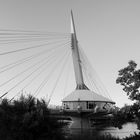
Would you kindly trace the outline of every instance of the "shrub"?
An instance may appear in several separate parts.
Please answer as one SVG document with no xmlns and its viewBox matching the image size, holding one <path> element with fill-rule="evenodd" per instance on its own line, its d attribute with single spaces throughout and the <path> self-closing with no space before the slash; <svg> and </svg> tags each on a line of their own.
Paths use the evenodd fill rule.
<svg viewBox="0 0 140 140">
<path fill-rule="evenodd" d="M 14 102 L 9 102 L 8 99 L 3 99 L 0 105 L 0 136 L 1 140 L 35 140 L 52 139 L 50 140 L 63 139 L 64 137 L 64 135 L 62 130 L 63 124 L 60 122 L 55 118 L 50 116 L 49 110 L 48 110 L 46 102 L 43 100 L 37 100 L 33 97 L 29 95 L 28 97 L 22 96 L 17 100 L 12 101 Z"/>
</svg>

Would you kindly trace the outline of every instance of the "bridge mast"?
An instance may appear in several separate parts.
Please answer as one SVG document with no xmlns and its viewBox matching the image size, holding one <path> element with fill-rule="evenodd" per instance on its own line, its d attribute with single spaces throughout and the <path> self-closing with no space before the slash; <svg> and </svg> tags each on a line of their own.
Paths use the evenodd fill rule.
<svg viewBox="0 0 140 140">
<path fill-rule="evenodd" d="M 80 56 L 79 52 L 78 43 L 76 35 L 75 25 L 74 22 L 73 13 L 71 10 L 71 41 L 72 55 L 74 68 L 76 83 L 77 85 L 76 89 L 82 89 L 80 90 L 84 89 L 88 89 L 84 82 L 83 77 L 82 69 L 81 64 Z"/>
</svg>

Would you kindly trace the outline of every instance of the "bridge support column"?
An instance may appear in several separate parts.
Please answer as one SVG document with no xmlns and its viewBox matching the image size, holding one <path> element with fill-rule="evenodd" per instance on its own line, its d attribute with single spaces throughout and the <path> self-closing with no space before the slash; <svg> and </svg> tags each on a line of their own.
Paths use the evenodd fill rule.
<svg viewBox="0 0 140 140">
<path fill-rule="evenodd" d="M 91 127 L 89 121 L 89 119 L 85 117 L 73 116 L 75 117 L 71 117 L 72 121 L 72 124 L 70 126 L 71 134 L 74 135 L 81 135 L 86 134 L 90 131 Z"/>
</svg>

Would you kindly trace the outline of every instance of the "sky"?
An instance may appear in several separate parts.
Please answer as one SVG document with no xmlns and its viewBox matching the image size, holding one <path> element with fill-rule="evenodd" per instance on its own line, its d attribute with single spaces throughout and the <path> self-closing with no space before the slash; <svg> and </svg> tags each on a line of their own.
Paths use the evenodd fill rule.
<svg viewBox="0 0 140 140">
<path fill-rule="evenodd" d="M 128 65 L 128 60 L 133 60 L 137 63 L 139 69 L 140 56 L 139 58 L 140 46 L 140 1 L 138 0 L 0 0 L 0 29 L 21 29 L 21 30 L 57 32 L 64 33 L 70 33 L 70 10 L 73 10 L 77 35 L 78 40 L 89 60 L 95 70 L 98 74 L 102 82 L 108 91 L 113 101 L 115 101 L 117 106 L 122 106 L 125 104 L 129 104 L 133 103 L 131 102 L 123 91 L 121 86 L 115 83 L 118 76 L 118 71 Z M 56 98 L 54 100 L 56 101 L 58 95 L 55 95 Z"/>
</svg>

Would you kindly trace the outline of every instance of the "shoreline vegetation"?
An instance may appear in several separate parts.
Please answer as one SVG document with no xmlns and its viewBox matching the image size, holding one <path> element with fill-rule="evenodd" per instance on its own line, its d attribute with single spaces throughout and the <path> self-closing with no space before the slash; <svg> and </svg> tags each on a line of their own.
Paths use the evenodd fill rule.
<svg viewBox="0 0 140 140">
<path fill-rule="evenodd" d="M 22 96 L 18 99 L 14 100 L 11 102 L 7 99 L 1 99 L 0 106 L 0 139 L 3 140 L 86 140 L 84 139 L 89 140 L 93 139 L 93 136 L 86 135 L 82 135 L 71 137 L 66 137 L 66 133 L 62 129 L 68 124 L 62 121 L 58 121 L 59 119 L 60 118 L 53 117 L 50 115 L 50 111 L 47 107 L 47 103 L 45 100 L 41 99 L 37 99 L 30 95 L 26 96 L 20 95 Z M 139 123 L 139 116 L 140 112 L 137 112 L 139 105 L 135 104 L 131 106 L 126 105 L 122 108 L 117 111 L 114 111 L 113 116 L 115 116 L 111 119 L 112 125 L 121 129 L 121 126 L 126 123 L 132 121 L 137 121 L 138 126 L 139 126 L 138 121 Z M 110 135 L 106 135 L 108 136 L 102 136 L 94 137 L 94 140 L 120 140 L 119 138 L 115 138 Z M 129 137 L 124 138 L 124 140 L 136 140 L 140 139 L 140 133 L 138 134 L 134 133 L 134 135 Z"/>
<path fill-rule="evenodd" d="M 0 140 L 47 140 L 45 139 L 53 140 L 64 139 L 64 135 L 62 129 L 62 128 L 65 124 L 62 122 L 58 122 L 56 118 L 52 118 L 50 115 L 49 110 L 47 107 L 47 103 L 43 99 L 39 100 L 34 98 L 33 96 L 29 95 L 26 97 L 22 95 L 20 95 L 22 96 L 18 99 L 11 102 L 7 99 L 2 99 L 0 105 Z"/>
</svg>

